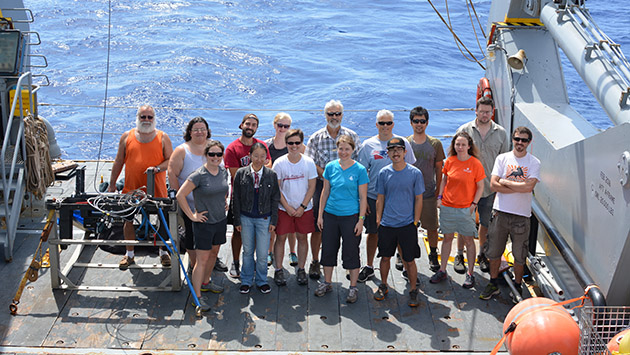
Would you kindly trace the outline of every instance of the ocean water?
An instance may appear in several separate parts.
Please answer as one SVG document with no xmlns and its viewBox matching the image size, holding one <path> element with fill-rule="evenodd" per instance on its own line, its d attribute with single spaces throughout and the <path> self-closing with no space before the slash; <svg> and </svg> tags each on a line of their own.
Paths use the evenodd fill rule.
<svg viewBox="0 0 630 355">
<path fill-rule="evenodd" d="M 444 137 L 454 133 L 457 126 L 475 117 L 472 111 L 445 111 L 441 110 L 474 107 L 476 85 L 483 72 L 478 64 L 468 61 L 461 55 L 452 38 L 427 1 L 340 1 L 270 0 L 262 1 L 156 0 L 152 1 L 80 0 L 59 2 L 55 0 L 25 0 L 36 18 L 31 28 L 41 34 L 42 43 L 34 52 L 47 56 L 49 67 L 40 71 L 48 76 L 50 84 L 39 92 L 40 114 L 52 122 L 65 159 L 114 159 L 120 134 L 134 126 L 136 106 L 147 103 L 156 107 L 158 127 L 170 135 L 174 145 L 181 144 L 184 125 L 195 116 L 207 118 L 214 137 L 227 144 L 240 135 L 239 124 L 244 114 L 254 111 L 262 120 L 256 137 L 273 136 L 272 118 L 277 112 L 286 111 L 293 117 L 293 125 L 310 134 L 324 125 L 323 106 L 329 99 L 340 99 L 345 107 L 344 124 L 363 137 L 373 136 L 376 111 L 385 108 L 395 112 L 395 134 L 411 134 L 407 111 L 418 104 L 430 109 L 429 134 Z M 620 16 L 625 7 L 621 0 L 589 0 L 587 4 L 600 27 L 624 48 L 630 48 L 627 16 Z M 598 127 L 605 128 L 611 124 L 577 74 L 565 65 L 565 74 L 571 102 Z M 482 57 L 471 28 L 465 0 L 452 1 L 448 2 L 452 22 L 459 36 L 478 57 Z M 475 4 L 484 28 L 490 0 L 476 0 Z M 433 0 L 439 10 L 445 14 L 445 0 Z M 111 34 L 107 36 L 111 12 Z"/>
</svg>

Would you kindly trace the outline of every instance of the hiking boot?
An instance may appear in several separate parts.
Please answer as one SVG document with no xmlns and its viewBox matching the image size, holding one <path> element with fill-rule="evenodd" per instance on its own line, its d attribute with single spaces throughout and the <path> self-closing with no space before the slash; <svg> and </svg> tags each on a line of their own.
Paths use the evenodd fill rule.
<svg viewBox="0 0 630 355">
<path fill-rule="evenodd" d="M 297 253 L 291 252 L 289 255 L 290 262 L 290 266 L 292 266 L 294 267 L 298 265 L 298 258 L 296 254 Z"/>
<path fill-rule="evenodd" d="M 271 252 L 269 252 L 267 258 L 267 265 L 270 266 L 272 265 L 274 260 L 273 253 Z"/>
<path fill-rule="evenodd" d="M 327 293 L 332 291 L 332 284 L 324 282 L 322 283 L 320 283 L 314 293 L 316 297 L 322 297 Z"/>
<path fill-rule="evenodd" d="M 250 291 L 250 287 L 251 286 L 242 284 L 239 289 L 239 292 L 242 294 L 248 294 Z"/>
<path fill-rule="evenodd" d="M 225 272 L 228 271 L 228 267 L 224 264 L 218 256 L 217 258 L 214 266 L 214 270 L 221 272 Z"/>
<path fill-rule="evenodd" d="M 475 276 L 468 273 L 466 274 L 466 278 L 463 284 L 463 287 L 467 289 L 469 289 L 473 287 L 475 283 Z"/>
<path fill-rule="evenodd" d="M 119 263 L 119 269 L 124 270 L 125 270 L 131 265 L 135 263 L 134 258 L 135 257 L 128 257 L 126 254 Z"/>
<path fill-rule="evenodd" d="M 349 289 L 348 294 L 346 300 L 347 303 L 354 303 L 357 301 L 358 297 L 358 288 L 356 287 L 352 287 L 352 285 Z"/>
<path fill-rule="evenodd" d="M 409 281 L 407 270 L 404 270 L 402 273 L 402 278 L 407 281 Z M 416 277 L 417 283 L 418 283 L 422 282 L 420 280 L 420 275 L 421 274 L 417 273 L 417 279 Z"/>
<path fill-rule="evenodd" d="M 403 262 L 401 257 L 400 254 L 397 253 L 396 258 L 395 268 L 400 271 L 404 270 L 403 269 Z"/>
<path fill-rule="evenodd" d="M 312 261 L 309 268 L 309 277 L 312 279 L 319 279 L 321 275 L 320 270 L 320 265 L 319 261 Z"/>
<path fill-rule="evenodd" d="M 229 272 L 229 276 L 233 278 L 239 278 L 240 276 L 240 266 L 238 261 L 234 261 L 232 264 L 232 265 Z"/>
<path fill-rule="evenodd" d="M 459 254 L 455 256 L 454 263 L 454 269 L 456 273 L 462 274 L 466 273 L 466 268 L 464 259 L 463 255 L 459 255 Z"/>
<path fill-rule="evenodd" d="M 447 279 L 447 273 L 444 271 L 440 270 L 434 274 L 430 279 L 430 283 L 437 284 L 435 283 L 439 283 Z"/>
<path fill-rule="evenodd" d="M 484 300 L 488 300 L 492 298 L 492 296 L 500 294 L 500 290 L 499 289 L 494 283 L 491 282 L 490 281 L 480 295 L 479 298 Z"/>
<path fill-rule="evenodd" d="M 374 295 L 374 299 L 378 301 L 383 301 L 388 293 L 388 287 L 387 285 L 382 283 L 383 284 L 380 284 L 377 290 Z"/>
<path fill-rule="evenodd" d="M 258 286 L 258 288 L 262 294 L 269 294 L 271 291 L 271 287 L 267 284 L 263 284 L 262 286 Z"/>
<path fill-rule="evenodd" d="M 368 266 L 364 266 L 361 270 L 358 277 L 358 282 L 365 282 L 369 279 L 374 276 L 374 271 L 373 267 Z"/>
<path fill-rule="evenodd" d="M 490 270 L 489 261 L 485 254 L 479 254 L 477 258 L 477 262 L 479 265 L 481 271 L 484 272 L 488 273 Z"/>
<path fill-rule="evenodd" d="M 206 312 L 210 310 L 211 308 L 209 304 L 207 299 L 203 296 L 197 298 L 200 304 L 199 306 L 202 312 Z M 195 307 L 197 307 L 197 306 L 193 299 L 192 305 Z"/>
<path fill-rule="evenodd" d="M 430 252 L 428 256 L 429 260 L 430 269 L 432 272 L 436 272 L 440 269 L 440 265 L 438 261 L 438 254 L 435 252 L 431 253 Z"/>
<path fill-rule="evenodd" d="M 221 293 L 224 291 L 224 287 L 215 283 L 211 282 L 207 283 L 202 283 L 200 290 L 200 291 L 204 292 L 208 292 L 217 293 L 215 294 Z"/>
<path fill-rule="evenodd" d="M 308 282 L 308 278 L 304 269 L 302 268 L 301 268 L 297 270 L 297 283 L 300 285 L 306 285 Z"/>
<path fill-rule="evenodd" d="M 416 307 L 419 305 L 418 296 L 418 290 L 417 288 L 409 291 L 409 295 L 408 306 L 412 307 Z"/>
<path fill-rule="evenodd" d="M 284 286 L 287 284 L 283 269 L 279 269 L 275 271 L 274 276 L 274 282 L 279 286 Z"/>
<path fill-rule="evenodd" d="M 162 254 L 160 257 L 161 265 L 164 267 L 171 267 L 171 259 L 169 255 L 170 254 Z"/>
<path fill-rule="evenodd" d="M 514 284 L 515 287 L 517 291 L 518 297 L 511 290 L 510 295 L 511 299 L 514 304 L 518 304 L 522 299 L 522 285 L 518 285 Z"/>
</svg>

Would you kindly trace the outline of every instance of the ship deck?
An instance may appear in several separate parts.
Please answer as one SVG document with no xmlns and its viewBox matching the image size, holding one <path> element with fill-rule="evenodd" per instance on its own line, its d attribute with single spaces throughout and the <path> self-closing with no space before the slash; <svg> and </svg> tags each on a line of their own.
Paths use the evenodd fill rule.
<svg viewBox="0 0 630 355">
<path fill-rule="evenodd" d="M 306 287 L 296 284 L 295 269 L 285 262 L 285 270 L 290 276 L 286 287 L 276 287 L 272 280 L 273 269 L 267 274 L 273 291 L 265 296 L 253 288 L 249 295 L 241 295 L 238 290 L 239 282 L 224 273 L 214 271 L 213 278 L 226 288 L 222 294 L 207 294 L 212 308 L 198 320 L 188 287 L 184 284 L 180 291 L 76 291 L 51 289 L 50 269 L 40 269 L 38 280 L 27 283 L 16 316 L 10 315 L 8 307 L 35 252 L 45 220 L 46 209 L 34 202 L 23 216 L 12 262 L 0 261 L 0 272 L 3 279 L 0 296 L 5 311 L 0 313 L 0 353 L 181 353 L 205 351 L 235 352 L 262 351 L 283 353 L 322 352 L 391 352 L 437 353 L 455 351 L 461 353 L 489 353 L 499 340 L 503 321 L 512 306 L 507 288 L 503 288 L 500 295 L 488 301 L 479 300 L 479 295 L 489 276 L 476 270 L 477 287 L 468 290 L 461 287 L 465 276 L 451 271 L 449 280 L 437 285 L 429 283 L 430 272 L 425 250 L 417 262 L 420 275 L 420 306 L 416 308 L 407 307 L 408 284 L 393 266 L 389 276 L 390 291 L 385 300 L 379 302 L 372 298 L 381 278 L 377 269 L 375 278 L 359 284 L 359 300 L 353 304 L 346 304 L 345 299 L 349 283 L 341 266 L 335 269 L 333 292 L 321 298 L 313 296 L 318 281 L 310 280 Z M 75 269 L 69 274 L 72 281 L 107 286 L 135 285 L 155 286 L 171 275 L 167 269 L 131 269 L 124 271 L 100 268 Z M 79 261 L 108 264 L 117 264 L 121 256 L 107 253 L 93 246 L 86 246 Z M 94 191 L 92 182 L 95 175 L 108 177 L 111 164 L 100 163 L 101 171 L 96 171 L 96 162 L 86 162 L 86 191 Z M 48 197 L 68 196 L 74 192 L 74 180 L 56 182 L 48 191 Z M 160 264 L 156 254 L 140 255 L 136 257 L 137 264 Z M 229 242 L 221 248 L 220 256 L 227 265 L 232 260 Z M 68 260 L 75 245 L 61 253 L 62 264 Z M 75 227 L 74 239 L 81 238 L 84 232 Z M 362 259 L 366 255 L 363 242 Z"/>
</svg>

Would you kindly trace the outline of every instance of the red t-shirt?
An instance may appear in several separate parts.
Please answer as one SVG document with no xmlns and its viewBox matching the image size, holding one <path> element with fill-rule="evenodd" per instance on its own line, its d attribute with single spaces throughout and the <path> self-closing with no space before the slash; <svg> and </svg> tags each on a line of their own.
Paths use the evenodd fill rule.
<svg viewBox="0 0 630 355">
<path fill-rule="evenodd" d="M 477 183 L 485 178 L 485 174 L 483 166 L 479 160 L 472 156 L 467 161 L 461 161 L 455 156 L 450 156 L 445 161 L 443 169 L 443 174 L 447 175 L 447 180 L 445 188 L 443 192 L 442 204 L 447 207 L 460 208 L 464 208 L 468 207 L 472 204 L 477 188 Z"/>
<path fill-rule="evenodd" d="M 225 151 L 224 158 L 224 164 L 226 168 L 238 168 L 243 167 L 249 165 L 251 161 L 249 157 L 249 153 L 252 145 L 245 145 L 239 140 L 241 139 L 237 139 L 228 145 Z M 257 142 L 262 143 L 267 149 L 267 159 L 271 161 L 271 157 L 267 145 L 262 141 L 253 137 L 253 144 Z"/>
</svg>

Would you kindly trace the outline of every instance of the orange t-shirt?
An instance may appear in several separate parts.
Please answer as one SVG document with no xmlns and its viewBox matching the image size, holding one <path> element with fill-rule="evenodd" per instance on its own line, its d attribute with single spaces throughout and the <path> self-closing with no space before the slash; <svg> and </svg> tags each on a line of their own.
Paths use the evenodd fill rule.
<svg viewBox="0 0 630 355">
<path fill-rule="evenodd" d="M 447 177 L 446 185 L 443 194 L 442 203 L 444 206 L 456 208 L 464 208 L 468 207 L 472 204 L 477 188 L 477 183 L 485 178 L 485 174 L 483 166 L 478 159 L 472 156 L 467 161 L 461 161 L 455 156 L 451 156 L 446 159 L 443 169 L 443 172 Z"/>
<path fill-rule="evenodd" d="M 163 146 L 162 142 L 163 136 L 163 132 L 158 130 L 155 138 L 150 143 L 142 143 L 137 140 L 135 133 L 136 129 L 131 129 L 126 140 L 126 147 L 124 164 L 125 166 L 125 184 L 122 192 L 126 193 L 133 190 L 147 185 L 147 176 L 145 172 L 147 168 L 157 166 L 165 160 L 163 152 Z M 167 196 L 166 179 L 166 170 L 155 174 L 155 197 L 161 197 L 163 198 Z M 146 192 L 146 187 L 142 189 Z"/>
</svg>

